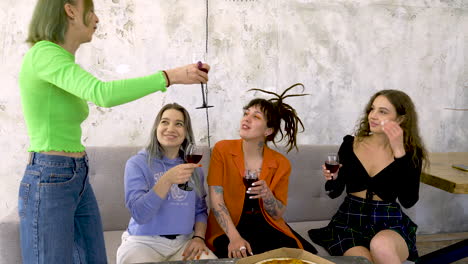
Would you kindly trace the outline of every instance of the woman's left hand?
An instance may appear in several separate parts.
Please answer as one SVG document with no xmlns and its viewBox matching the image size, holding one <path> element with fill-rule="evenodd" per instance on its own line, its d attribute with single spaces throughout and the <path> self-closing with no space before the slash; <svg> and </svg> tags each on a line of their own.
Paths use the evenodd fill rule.
<svg viewBox="0 0 468 264">
<path fill-rule="evenodd" d="M 255 194 L 251 196 L 251 199 L 260 199 L 258 198 L 266 199 L 272 197 L 273 195 L 269 187 L 264 180 L 261 180 L 257 181 L 252 184 L 253 186 L 248 188 L 247 191 L 248 194 Z"/>
<path fill-rule="evenodd" d="M 394 121 L 389 121 L 387 120 L 382 122 L 382 129 L 387 136 L 394 155 L 394 157 L 399 158 L 405 155 L 405 152 L 403 140 L 404 131 L 403 130 L 398 123 Z"/>
<path fill-rule="evenodd" d="M 183 260 L 191 260 L 200 259 L 201 254 L 204 253 L 208 255 L 208 248 L 207 248 L 205 243 L 202 239 L 195 237 L 190 240 L 190 241 L 187 245 L 182 255 L 183 256 Z"/>
</svg>

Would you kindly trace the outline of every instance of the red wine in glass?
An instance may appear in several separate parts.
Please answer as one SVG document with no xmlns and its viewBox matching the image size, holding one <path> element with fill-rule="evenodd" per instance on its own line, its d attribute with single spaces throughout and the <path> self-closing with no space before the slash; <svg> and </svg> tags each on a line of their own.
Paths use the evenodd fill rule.
<svg viewBox="0 0 468 264">
<path fill-rule="evenodd" d="M 326 169 L 330 171 L 330 173 L 335 173 L 339 168 L 339 163 L 336 161 L 326 161 L 325 163 Z"/>
<path fill-rule="evenodd" d="M 190 142 L 186 149 L 185 156 L 185 161 L 188 163 L 199 163 L 202 158 L 203 154 L 201 149 L 194 144 Z M 179 188 L 185 191 L 192 191 L 194 187 L 189 186 L 188 181 L 186 182 L 178 185 Z"/>
<path fill-rule="evenodd" d="M 258 182 L 258 178 L 245 178 L 244 176 L 243 180 L 244 184 L 246 187 L 247 188 L 252 187 L 252 183 L 256 182 L 257 180 Z"/>
<path fill-rule="evenodd" d="M 257 194 L 246 194 L 246 200 L 244 201 L 245 205 L 247 211 L 252 212 L 253 212 L 257 209 L 256 208 L 255 204 L 258 204 L 258 200 L 253 200 L 249 198 Z M 250 175 L 250 178 L 247 174 L 243 179 L 243 182 L 246 188 L 247 189 L 251 187 L 254 182 L 258 181 L 258 177 L 253 177 L 253 175 Z"/>
<path fill-rule="evenodd" d="M 246 189 L 250 188 L 254 182 L 258 181 L 258 177 L 252 177 L 255 175 L 250 175 L 250 178 L 249 175 L 245 176 L 244 176 L 243 180 L 244 186 L 245 184 Z M 254 196 L 254 194 L 250 194 L 249 196 Z"/>
<path fill-rule="evenodd" d="M 339 163 L 338 156 L 335 154 L 330 154 L 327 156 L 327 160 L 325 162 L 326 169 L 330 171 L 330 173 L 334 173 L 338 170 L 340 165 Z"/>
<path fill-rule="evenodd" d="M 202 155 L 200 154 L 188 154 L 190 155 L 186 155 L 187 164 L 188 163 L 199 163 L 202 158 Z"/>
</svg>

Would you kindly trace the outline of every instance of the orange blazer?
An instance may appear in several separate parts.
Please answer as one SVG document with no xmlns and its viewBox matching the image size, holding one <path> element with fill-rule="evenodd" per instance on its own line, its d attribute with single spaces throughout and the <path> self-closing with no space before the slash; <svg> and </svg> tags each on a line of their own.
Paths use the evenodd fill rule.
<svg viewBox="0 0 468 264">
<path fill-rule="evenodd" d="M 237 226 L 241 217 L 246 189 L 243 183 L 243 179 L 245 168 L 242 147 L 242 139 L 236 140 L 227 140 L 219 141 L 214 147 L 212 152 L 207 180 L 209 186 L 222 186 L 224 193 L 224 201 L 235 226 Z M 275 197 L 285 205 L 287 205 L 288 185 L 291 168 L 289 160 L 281 154 L 269 148 L 265 145 L 264 147 L 263 162 L 259 179 L 265 180 Z M 213 214 L 210 213 L 208 218 L 206 236 L 207 246 L 214 251 L 213 244 L 214 239 L 224 233 Z M 295 239 L 300 248 L 303 248 L 301 243 L 294 235 L 283 219 L 275 220 L 264 210 L 263 203 L 259 203 L 263 215 L 270 225 L 290 237 Z"/>
</svg>

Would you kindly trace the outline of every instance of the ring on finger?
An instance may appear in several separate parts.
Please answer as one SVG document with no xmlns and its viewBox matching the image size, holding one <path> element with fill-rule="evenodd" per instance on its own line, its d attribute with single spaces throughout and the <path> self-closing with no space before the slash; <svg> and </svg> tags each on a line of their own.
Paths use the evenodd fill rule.
<svg viewBox="0 0 468 264">
<path fill-rule="evenodd" d="M 239 249 L 239 251 L 244 250 L 246 250 L 246 247 L 245 246 L 241 246 Z"/>
</svg>

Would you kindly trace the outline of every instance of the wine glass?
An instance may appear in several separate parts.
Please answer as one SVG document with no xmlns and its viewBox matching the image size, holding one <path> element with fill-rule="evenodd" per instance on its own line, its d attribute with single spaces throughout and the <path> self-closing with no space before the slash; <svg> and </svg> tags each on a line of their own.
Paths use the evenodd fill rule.
<svg viewBox="0 0 468 264">
<path fill-rule="evenodd" d="M 203 154 L 201 148 L 196 145 L 193 143 L 189 143 L 186 149 L 184 157 L 186 163 L 199 163 L 202 158 Z M 186 182 L 178 185 L 179 188 L 185 191 L 191 191 L 194 189 L 193 188 L 189 186 L 188 181 Z"/>
<path fill-rule="evenodd" d="M 258 176 L 256 172 L 254 172 L 246 170 L 243 178 L 243 182 L 246 188 L 247 189 L 251 187 L 254 182 L 258 181 Z M 250 196 L 252 196 L 251 194 Z"/>
<path fill-rule="evenodd" d="M 260 172 L 245 170 L 244 176 L 243 178 L 243 182 L 246 188 L 247 189 L 251 187 L 254 182 L 258 181 L 258 173 Z M 254 212 L 256 209 L 255 204 L 257 203 L 258 205 L 258 201 L 250 199 L 250 197 L 256 195 L 254 194 L 247 194 L 246 196 L 246 200 L 243 202 L 246 204 L 245 207 L 248 212 Z"/>
<path fill-rule="evenodd" d="M 327 160 L 325 161 L 325 165 L 326 169 L 330 171 L 330 173 L 334 173 L 338 170 L 340 166 L 338 158 L 339 157 L 335 154 L 328 154 L 327 156 Z"/>
<path fill-rule="evenodd" d="M 208 69 L 203 68 L 203 63 L 206 62 L 206 53 L 198 52 L 194 52 L 192 55 L 192 61 L 196 63 L 199 70 L 208 73 Z M 202 106 L 196 108 L 198 109 L 209 108 L 214 107 L 208 105 L 208 93 L 206 84 L 200 83 L 201 87 L 202 99 Z"/>
</svg>

